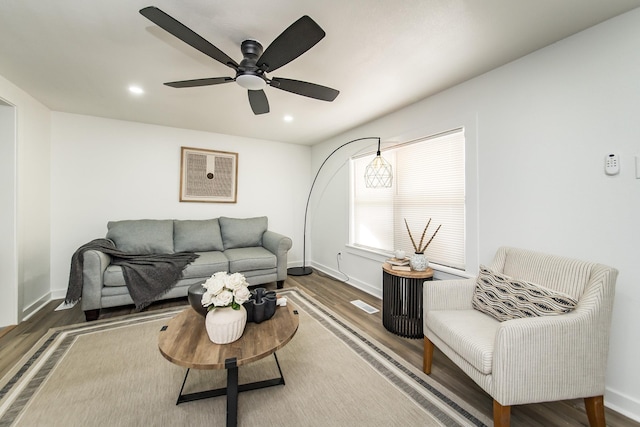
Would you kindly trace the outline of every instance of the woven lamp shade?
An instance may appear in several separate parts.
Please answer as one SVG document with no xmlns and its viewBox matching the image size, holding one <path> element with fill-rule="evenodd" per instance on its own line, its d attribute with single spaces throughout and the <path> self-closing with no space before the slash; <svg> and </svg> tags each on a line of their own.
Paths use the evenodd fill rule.
<svg viewBox="0 0 640 427">
<path fill-rule="evenodd" d="M 369 165 L 365 168 L 365 184 L 367 188 L 388 188 L 392 186 L 392 182 L 393 174 L 391 165 L 381 156 L 379 151 L 376 156 Z"/>
</svg>

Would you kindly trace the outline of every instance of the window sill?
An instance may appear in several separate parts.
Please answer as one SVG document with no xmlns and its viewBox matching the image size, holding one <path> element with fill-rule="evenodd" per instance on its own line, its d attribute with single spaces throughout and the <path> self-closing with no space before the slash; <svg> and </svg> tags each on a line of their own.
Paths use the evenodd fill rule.
<svg viewBox="0 0 640 427">
<path fill-rule="evenodd" d="M 434 271 L 434 278 L 438 280 L 458 279 L 473 278 L 477 276 L 475 274 L 445 266 L 434 263 L 429 263 L 429 265 Z M 346 252 L 359 257 L 382 263 L 387 259 L 393 256 L 393 254 L 381 251 L 368 249 L 348 244 L 346 246 Z"/>
</svg>

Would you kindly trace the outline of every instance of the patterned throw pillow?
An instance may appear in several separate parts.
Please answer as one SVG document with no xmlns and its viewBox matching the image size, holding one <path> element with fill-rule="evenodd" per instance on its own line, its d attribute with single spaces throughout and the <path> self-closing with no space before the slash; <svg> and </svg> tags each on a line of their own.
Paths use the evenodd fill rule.
<svg viewBox="0 0 640 427">
<path fill-rule="evenodd" d="M 481 265 L 472 301 L 473 308 L 491 316 L 499 321 L 504 321 L 519 318 L 562 314 L 567 313 L 574 309 L 578 301 L 571 296 L 528 282 L 512 278 L 492 271 Z"/>
</svg>

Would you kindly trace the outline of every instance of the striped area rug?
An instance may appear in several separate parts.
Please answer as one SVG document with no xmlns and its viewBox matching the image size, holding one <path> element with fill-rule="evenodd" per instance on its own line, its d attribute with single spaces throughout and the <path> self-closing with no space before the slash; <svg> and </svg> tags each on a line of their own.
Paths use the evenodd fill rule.
<svg viewBox="0 0 640 427">
<path fill-rule="evenodd" d="M 220 397 L 175 405 L 176 399 L 185 373 L 184 369 L 165 360 L 157 349 L 158 333 L 170 318 L 185 308 L 181 307 L 53 329 L 0 381 L 0 426 L 69 426 L 92 425 L 127 426 L 225 426 L 226 397 Z M 483 426 L 491 422 L 447 389 L 301 291 L 296 289 L 281 291 L 300 312 L 300 326 L 292 341 L 277 353 L 287 385 L 247 392 L 239 394 L 238 425 L 245 426 Z M 224 371 L 191 371 L 183 393 L 223 387 L 227 378 Z M 279 376 L 273 357 L 269 357 L 240 368 L 240 384 Z"/>
</svg>

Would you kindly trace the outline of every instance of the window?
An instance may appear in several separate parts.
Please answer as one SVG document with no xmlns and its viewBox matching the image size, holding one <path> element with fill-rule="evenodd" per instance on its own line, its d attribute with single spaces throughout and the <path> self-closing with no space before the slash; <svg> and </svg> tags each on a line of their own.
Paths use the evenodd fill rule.
<svg viewBox="0 0 640 427">
<path fill-rule="evenodd" d="M 441 229 L 426 250 L 427 257 L 431 262 L 459 269 L 465 270 L 465 141 L 463 128 L 401 144 L 383 152 L 383 157 L 393 165 L 394 180 L 392 188 L 377 189 L 366 188 L 363 177 L 366 166 L 371 159 L 370 155 L 351 159 L 351 209 L 350 242 L 354 246 L 387 252 L 401 249 L 412 255 L 414 250 L 404 223 L 405 217 L 417 245 L 429 218 L 431 223 L 425 235 L 425 243 L 441 224 Z"/>
</svg>

